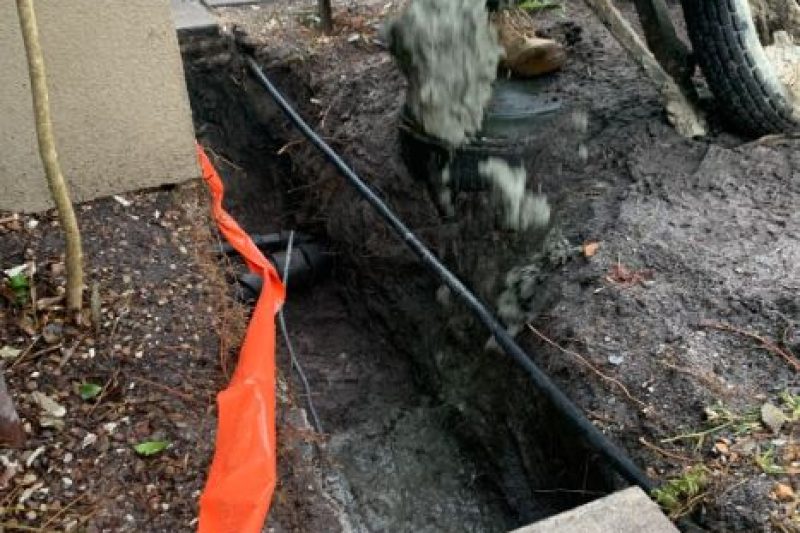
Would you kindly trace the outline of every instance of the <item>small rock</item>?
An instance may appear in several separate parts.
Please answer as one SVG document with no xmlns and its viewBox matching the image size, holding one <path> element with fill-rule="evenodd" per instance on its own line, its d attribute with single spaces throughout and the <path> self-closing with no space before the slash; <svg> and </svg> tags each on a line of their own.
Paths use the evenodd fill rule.
<svg viewBox="0 0 800 533">
<path fill-rule="evenodd" d="M 97 442 L 97 437 L 98 436 L 93 433 L 87 433 L 85 437 L 83 437 L 83 444 L 81 444 L 81 448 L 85 448 L 92 445 L 96 442 Z"/>
<path fill-rule="evenodd" d="M 46 343 L 51 344 L 56 344 L 62 339 L 63 335 L 63 324 L 56 322 L 51 322 L 44 326 L 42 330 L 42 336 Z"/>
<path fill-rule="evenodd" d="M 351 43 L 355 43 L 361 39 L 361 37 L 359 33 L 352 33 L 354 34 L 349 35 L 347 39 L 347 42 Z"/>
<path fill-rule="evenodd" d="M 613 355 L 608 357 L 608 359 L 609 363 L 615 366 L 617 366 L 621 365 L 624 361 L 624 357 L 620 355 Z"/>
<path fill-rule="evenodd" d="M 773 489 L 773 495 L 778 501 L 785 502 L 793 501 L 795 497 L 795 493 L 791 486 L 781 483 L 776 483 Z"/>
<path fill-rule="evenodd" d="M 117 202 L 124 207 L 130 207 L 133 203 L 119 195 L 114 195 L 113 198 Z"/>
<path fill-rule="evenodd" d="M 761 419 L 765 426 L 777 434 L 781 429 L 783 425 L 787 422 L 787 418 L 781 409 L 768 402 L 762 405 L 761 410 Z"/>
<path fill-rule="evenodd" d="M 57 402 L 48 396 L 35 390 L 31 395 L 32 399 L 36 402 L 45 414 L 57 418 L 63 418 L 66 414 L 66 408 L 57 403 Z"/>
</svg>

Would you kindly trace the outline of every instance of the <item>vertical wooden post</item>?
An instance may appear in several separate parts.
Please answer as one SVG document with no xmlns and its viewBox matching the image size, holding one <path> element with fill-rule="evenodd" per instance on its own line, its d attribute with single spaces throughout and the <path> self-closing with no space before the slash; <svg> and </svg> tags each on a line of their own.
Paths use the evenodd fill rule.
<svg viewBox="0 0 800 533">
<path fill-rule="evenodd" d="M 321 21 L 321 25 L 322 31 L 326 34 L 331 34 L 333 30 L 332 9 L 331 4 L 331 0 L 318 0 L 319 10 L 319 14 Z"/>
<path fill-rule="evenodd" d="M 50 112 L 45 65 L 38 33 L 38 28 L 33 4 L 33 0 L 16 0 L 17 9 L 28 62 L 36 129 L 40 153 L 52 197 L 57 208 L 58 214 L 65 236 L 66 245 L 67 307 L 71 312 L 79 312 L 82 307 L 83 277 L 83 256 L 81 238 L 75 214 L 60 166 L 56 149 Z"/>
</svg>

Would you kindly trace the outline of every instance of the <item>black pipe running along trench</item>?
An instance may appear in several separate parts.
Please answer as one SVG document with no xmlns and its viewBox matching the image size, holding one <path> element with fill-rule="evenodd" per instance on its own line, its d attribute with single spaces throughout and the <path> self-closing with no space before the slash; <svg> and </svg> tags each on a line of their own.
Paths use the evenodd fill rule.
<svg viewBox="0 0 800 533">
<path fill-rule="evenodd" d="M 639 486 L 649 494 L 656 486 L 633 462 L 621 449 L 606 437 L 533 361 L 479 299 L 444 265 L 436 257 L 372 190 L 342 159 L 331 147 L 326 144 L 298 114 L 270 81 L 252 56 L 247 56 L 247 64 L 256 79 L 275 101 L 290 120 L 324 155 L 380 215 L 383 219 L 431 272 L 459 297 L 490 332 L 504 352 L 520 365 L 527 373 L 534 384 L 587 443 L 606 459 L 621 476 L 629 482 Z"/>
</svg>

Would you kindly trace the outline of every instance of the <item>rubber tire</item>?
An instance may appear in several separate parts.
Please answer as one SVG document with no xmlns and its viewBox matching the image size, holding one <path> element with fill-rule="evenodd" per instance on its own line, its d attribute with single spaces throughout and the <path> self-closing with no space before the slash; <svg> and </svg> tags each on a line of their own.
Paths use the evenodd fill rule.
<svg viewBox="0 0 800 533">
<path fill-rule="evenodd" d="M 759 39 L 747 0 L 681 0 L 688 32 L 696 57 L 710 88 L 726 115 L 726 119 L 744 133 L 758 136 L 798 131 L 800 125 L 792 116 L 792 107 L 785 88 L 778 78 L 774 69 L 768 60 Z"/>
</svg>

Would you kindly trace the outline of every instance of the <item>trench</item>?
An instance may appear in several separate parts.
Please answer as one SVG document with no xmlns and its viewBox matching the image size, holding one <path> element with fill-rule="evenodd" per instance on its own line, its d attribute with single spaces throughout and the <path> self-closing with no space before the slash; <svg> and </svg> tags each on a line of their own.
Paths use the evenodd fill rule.
<svg viewBox="0 0 800 533">
<path fill-rule="evenodd" d="M 250 78 L 236 48 L 219 36 L 188 38 L 181 41 L 197 136 L 210 151 L 226 185 L 227 207 L 249 233 L 264 234 L 289 229 L 299 230 L 323 243 L 333 266 L 329 275 L 289 295 L 286 313 L 289 332 L 311 384 L 312 397 L 326 431 L 318 464 L 326 501 L 334 500 L 342 530 L 376 531 L 506 531 L 578 505 L 613 490 L 622 483 L 573 433 L 521 371 L 500 355 L 483 349 L 484 331 L 464 310 L 444 307 L 440 287 L 412 257 L 398 260 L 395 248 L 384 256 L 364 256 L 352 239 L 393 239 L 381 226 L 362 223 L 357 236 L 348 233 L 354 221 L 332 219 L 320 197 L 337 195 L 348 186 L 332 169 L 312 158 L 309 151 L 287 151 L 287 146 L 303 142 L 268 96 Z M 269 75 L 302 112 L 313 95 L 302 72 L 286 63 L 270 63 Z M 303 404 L 302 392 L 282 345 L 279 355 L 283 376 Z M 305 506 L 291 529 L 313 531 L 314 513 Z M 426 199 L 427 190 L 400 207 L 401 216 Z M 366 208 L 354 205 L 356 223 L 365 219 L 357 211 Z M 462 265 L 471 259 L 454 257 Z"/>
</svg>

